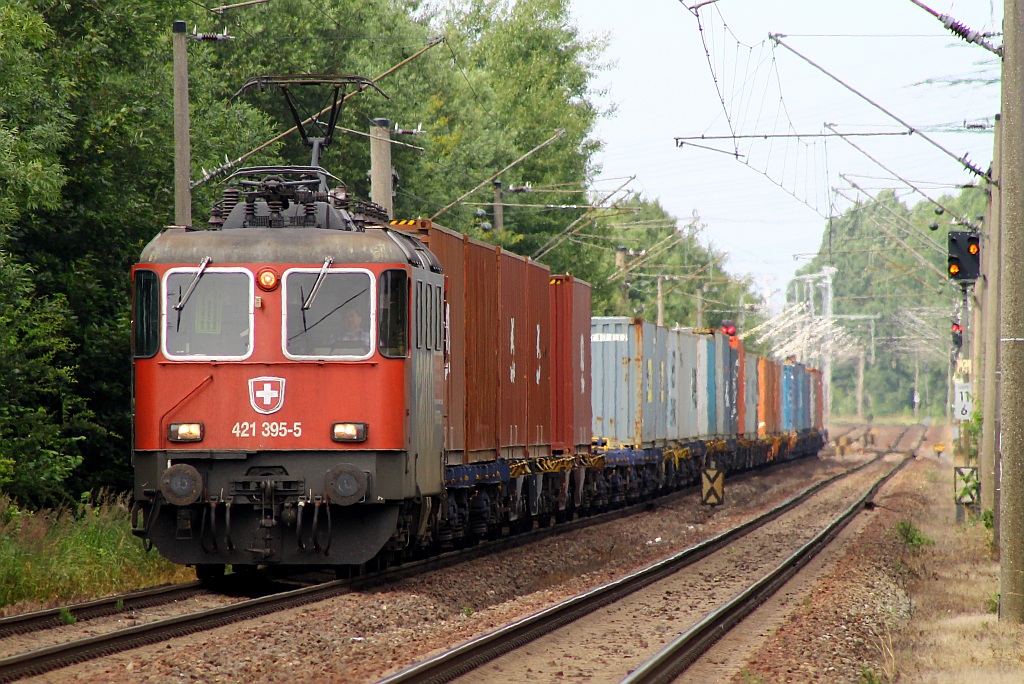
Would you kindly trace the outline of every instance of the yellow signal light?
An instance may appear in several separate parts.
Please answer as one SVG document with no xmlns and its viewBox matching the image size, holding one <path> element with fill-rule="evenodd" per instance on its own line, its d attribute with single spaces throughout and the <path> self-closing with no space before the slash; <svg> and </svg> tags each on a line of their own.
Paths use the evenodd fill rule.
<svg viewBox="0 0 1024 684">
<path fill-rule="evenodd" d="M 954 276 L 958 274 L 961 270 L 959 265 L 955 263 L 949 265 L 948 270 L 950 274 Z"/>
<path fill-rule="evenodd" d="M 971 255 L 976 255 L 979 251 L 979 244 L 971 242 L 968 247 L 968 250 Z"/>
</svg>

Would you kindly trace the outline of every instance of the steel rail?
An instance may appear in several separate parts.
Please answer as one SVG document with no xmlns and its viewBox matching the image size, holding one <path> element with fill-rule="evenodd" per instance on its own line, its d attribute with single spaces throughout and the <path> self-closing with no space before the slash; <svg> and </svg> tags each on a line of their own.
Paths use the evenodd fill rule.
<svg viewBox="0 0 1024 684">
<path fill-rule="evenodd" d="M 864 509 L 866 504 L 882 486 L 911 460 L 906 456 L 899 464 L 877 482 L 861 497 L 847 508 L 844 513 L 767 575 L 722 606 L 708 615 L 623 679 L 619 684 L 662 684 L 672 682 L 721 638 L 781 588 L 801 569 L 822 550 L 830 544 L 843 528 Z"/>
<path fill-rule="evenodd" d="M 823 488 L 880 460 L 880 455 L 869 461 L 810 486 L 760 516 L 684 550 L 666 559 L 489 633 L 379 680 L 376 684 L 435 684 L 452 680 L 561 627 L 667 577 L 723 548 L 799 505 Z"/>
<path fill-rule="evenodd" d="M 69 624 L 65 621 L 69 615 L 77 622 L 160 605 L 209 592 L 199 581 L 185 584 L 173 585 L 163 585 L 58 607 L 8 616 L 0 618 L 0 638 L 20 634 L 24 634 Z"/>
<path fill-rule="evenodd" d="M 322 600 L 350 591 L 350 581 L 336 580 L 330 582 L 292 590 L 195 613 L 165 619 L 116 631 L 38 649 L 0 660 L 0 682 L 9 682 L 26 676 L 35 675 L 79 662 L 225 625 Z"/>
</svg>

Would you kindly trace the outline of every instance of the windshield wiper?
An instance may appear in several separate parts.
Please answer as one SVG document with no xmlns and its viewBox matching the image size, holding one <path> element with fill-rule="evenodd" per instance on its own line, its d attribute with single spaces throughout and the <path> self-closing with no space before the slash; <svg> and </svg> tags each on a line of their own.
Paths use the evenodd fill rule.
<svg viewBox="0 0 1024 684">
<path fill-rule="evenodd" d="M 199 265 L 196 273 L 190 284 L 183 295 L 179 296 L 179 302 L 172 308 L 180 313 L 183 308 L 195 289 L 198 283 L 213 258 L 206 256 Z"/>
<path fill-rule="evenodd" d="M 180 329 L 180 325 L 181 313 L 185 305 L 197 286 L 206 269 L 213 259 L 207 255 L 201 262 L 198 267 L 196 273 L 188 287 L 183 294 L 179 294 L 179 301 L 172 307 L 177 313 L 176 330 Z"/>
<path fill-rule="evenodd" d="M 309 310 L 325 278 L 327 271 L 333 262 L 333 258 L 329 256 L 326 257 L 321 269 L 308 297 L 303 303 L 301 307 L 303 311 Z"/>
</svg>

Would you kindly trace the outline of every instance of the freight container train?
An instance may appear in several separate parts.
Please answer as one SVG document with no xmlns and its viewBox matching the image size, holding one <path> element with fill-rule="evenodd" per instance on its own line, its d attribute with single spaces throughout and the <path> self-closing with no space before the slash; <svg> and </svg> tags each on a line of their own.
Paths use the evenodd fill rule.
<svg viewBox="0 0 1024 684">
<path fill-rule="evenodd" d="M 701 464 L 734 470 L 817 452 L 824 440 L 819 373 L 794 362 L 782 363 L 744 353 L 741 341 L 712 330 L 671 330 L 634 318 L 591 318 L 588 284 L 425 220 L 388 224 L 336 193 L 291 193 L 291 212 L 280 211 L 282 185 L 255 181 L 265 169 L 238 172 L 250 182 L 238 202 L 229 189 L 216 230 L 169 229 L 151 242 L 134 268 L 135 531 L 175 562 L 194 565 L 202 578 L 217 576 L 225 565 L 350 565 L 406 557 L 650 497 L 694 482 Z M 301 180 L 316 170 L 292 169 Z"/>
<path fill-rule="evenodd" d="M 381 207 L 352 200 L 342 183 L 316 165 L 242 168 L 229 177 L 204 230 L 173 226 L 151 241 L 132 270 L 134 532 L 173 562 L 194 566 L 201 580 L 220 576 L 226 566 L 360 566 L 400 560 L 645 499 L 693 483 L 702 464 L 734 470 L 817 452 L 824 441 L 819 373 L 796 362 L 782 363 L 744 353 L 742 341 L 711 330 L 670 330 L 634 318 L 591 318 L 590 286 L 570 275 L 553 275 L 546 266 L 425 220 L 389 221 Z"/>
</svg>

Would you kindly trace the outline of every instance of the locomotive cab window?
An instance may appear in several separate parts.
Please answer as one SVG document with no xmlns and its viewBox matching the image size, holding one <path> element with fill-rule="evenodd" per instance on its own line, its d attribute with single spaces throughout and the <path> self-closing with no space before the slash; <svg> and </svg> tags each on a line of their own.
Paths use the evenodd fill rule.
<svg viewBox="0 0 1024 684">
<path fill-rule="evenodd" d="M 381 353 L 386 357 L 399 358 L 407 356 L 408 294 L 408 280 L 406 272 L 402 270 L 387 270 L 380 275 L 379 316 L 379 344 Z"/>
<path fill-rule="evenodd" d="M 286 272 L 284 278 L 285 309 L 283 322 L 285 353 L 291 358 L 332 358 L 342 360 L 359 360 L 368 358 L 373 352 L 373 334 L 376 317 L 371 305 L 373 301 L 373 278 L 370 272 L 360 269 L 293 269 Z"/>
<path fill-rule="evenodd" d="M 192 268 L 171 270 L 165 275 L 164 324 L 164 353 L 169 358 L 194 360 L 203 359 L 240 360 L 248 357 L 252 351 L 253 293 L 253 278 L 250 272 L 239 269 Z"/>
<path fill-rule="evenodd" d="M 135 358 L 149 358 L 154 356 L 159 348 L 160 312 L 160 296 L 158 275 L 153 271 L 140 269 L 135 272 L 133 331 L 133 350 Z"/>
</svg>

